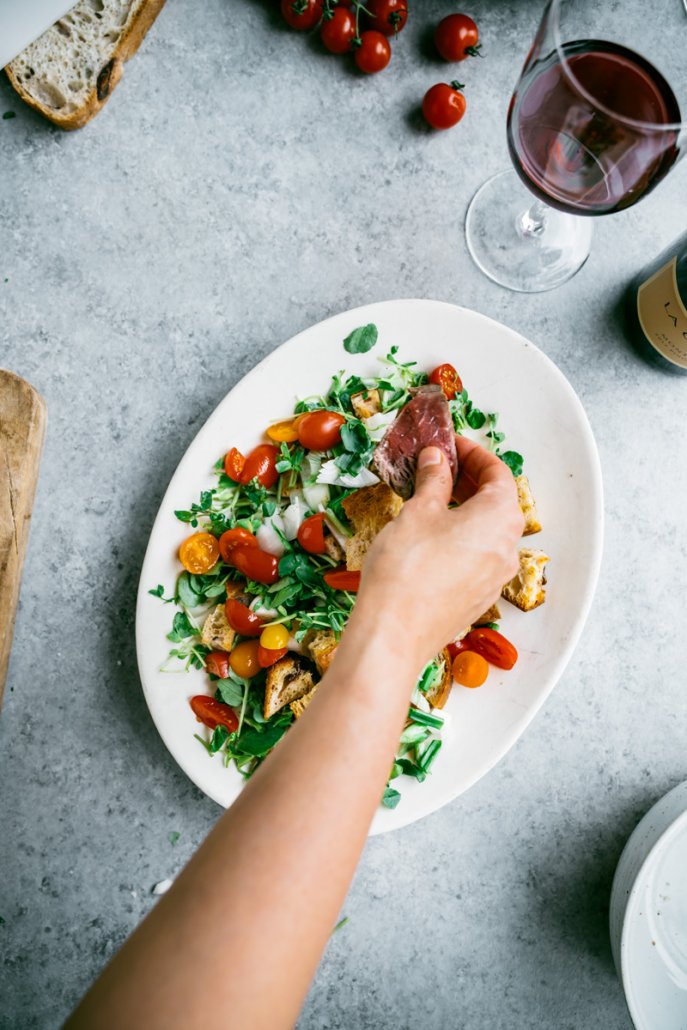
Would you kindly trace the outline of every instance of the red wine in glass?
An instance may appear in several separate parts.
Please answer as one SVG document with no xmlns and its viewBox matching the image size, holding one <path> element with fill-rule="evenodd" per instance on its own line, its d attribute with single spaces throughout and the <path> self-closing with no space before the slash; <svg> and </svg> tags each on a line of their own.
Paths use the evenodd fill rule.
<svg viewBox="0 0 687 1030">
<path fill-rule="evenodd" d="M 508 143 L 515 169 L 527 187 L 546 204 L 576 215 L 601 215 L 629 207 L 654 187 L 664 177 L 679 156 L 677 130 L 666 130 L 665 126 L 677 126 L 681 118 L 678 102 L 664 77 L 644 58 L 625 47 L 601 40 L 582 40 L 562 45 L 566 68 L 557 49 L 533 62 L 523 76 L 512 99 L 508 115 Z"/>
</svg>

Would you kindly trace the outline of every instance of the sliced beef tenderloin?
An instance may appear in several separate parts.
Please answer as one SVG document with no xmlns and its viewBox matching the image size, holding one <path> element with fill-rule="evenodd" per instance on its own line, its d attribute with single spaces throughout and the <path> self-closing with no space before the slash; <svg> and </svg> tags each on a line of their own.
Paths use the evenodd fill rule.
<svg viewBox="0 0 687 1030">
<path fill-rule="evenodd" d="M 374 466 L 378 474 L 398 495 L 407 500 L 413 494 L 417 459 L 421 450 L 429 446 L 437 446 L 443 450 L 449 461 L 454 481 L 458 473 L 458 463 L 453 424 L 447 400 L 440 386 L 428 385 L 418 388 L 414 395 L 401 411 L 380 442 L 374 453 Z"/>
</svg>

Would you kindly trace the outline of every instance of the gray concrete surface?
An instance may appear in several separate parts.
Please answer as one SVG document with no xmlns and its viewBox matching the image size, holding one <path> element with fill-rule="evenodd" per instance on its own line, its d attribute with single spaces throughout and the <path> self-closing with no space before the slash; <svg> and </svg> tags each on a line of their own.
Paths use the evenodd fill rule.
<svg viewBox="0 0 687 1030">
<path fill-rule="evenodd" d="M 507 164 L 503 122 L 509 94 L 536 25 L 540 0 L 476 1 L 470 7 L 484 29 L 486 59 L 464 68 L 470 112 L 457 130 L 437 137 L 423 131 L 415 114 L 419 97 L 446 72 L 422 52 L 426 26 L 450 4 L 421 0 L 385 74 L 365 81 L 308 40 L 282 30 L 269 0 L 170 0 L 106 109 L 86 130 L 65 136 L 22 105 L 4 80 L 0 85 L 0 112 L 16 111 L 14 120 L 0 120 L 0 363 L 29 378 L 47 397 L 50 420 L 0 732 L 0 1021 L 1 1030 L 55 1027 L 153 902 L 152 885 L 179 870 L 220 814 L 180 772 L 158 738 L 143 701 L 135 663 L 133 617 L 138 574 L 154 514 L 179 457 L 218 400 L 260 357 L 298 330 L 348 306 L 397 296 L 435 297 L 471 306 L 511 325 L 542 347 L 567 374 L 587 408 L 602 454 L 607 498 L 607 534 L 601 582 L 586 632 L 565 675 L 537 720 L 499 766 L 463 798 L 409 829 L 370 841 L 344 910 L 351 922 L 332 939 L 300 1021 L 302 1029 L 459 1028 L 466 1030 L 627 1030 L 630 1024 L 610 956 L 606 914 L 612 874 L 625 839 L 647 806 L 686 775 L 683 587 L 687 574 L 683 526 L 687 489 L 684 437 L 685 383 L 644 366 L 627 347 L 614 309 L 623 283 L 684 228 L 684 166 L 636 208 L 597 223 L 593 256 L 578 277 L 554 294 L 515 296 L 487 282 L 468 260 L 462 226 L 467 201 L 484 177 Z M 626 17 L 641 18 L 642 4 L 626 0 Z"/>
</svg>

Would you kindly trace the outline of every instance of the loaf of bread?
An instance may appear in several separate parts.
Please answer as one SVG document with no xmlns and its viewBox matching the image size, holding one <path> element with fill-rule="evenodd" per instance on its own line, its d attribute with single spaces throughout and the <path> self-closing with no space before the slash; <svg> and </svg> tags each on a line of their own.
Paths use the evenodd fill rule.
<svg viewBox="0 0 687 1030">
<path fill-rule="evenodd" d="M 25 102 L 64 129 L 75 129 L 83 126 L 102 108 L 122 75 L 123 63 L 135 53 L 166 0 L 80 0 L 75 7 L 12 61 L 5 69 L 11 84 Z"/>
</svg>

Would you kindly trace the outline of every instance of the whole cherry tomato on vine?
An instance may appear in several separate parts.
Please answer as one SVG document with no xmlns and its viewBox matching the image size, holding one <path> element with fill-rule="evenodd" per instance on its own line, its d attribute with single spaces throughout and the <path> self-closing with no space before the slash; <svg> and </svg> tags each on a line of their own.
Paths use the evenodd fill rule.
<svg viewBox="0 0 687 1030">
<path fill-rule="evenodd" d="M 404 27 L 408 18 L 407 0 L 368 0 L 364 5 L 369 14 L 367 21 L 371 28 L 382 33 L 386 36 L 397 35 Z"/>
<path fill-rule="evenodd" d="M 293 28 L 300 31 L 307 31 L 315 27 L 322 18 L 323 10 L 323 0 L 281 0 L 281 13 L 288 25 Z"/>
<path fill-rule="evenodd" d="M 336 7 L 333 11 L 332 16 L 323 20 L 320 32 L 321 40 L 326 49 L 335 54 L 341 54 L 349 52 L 352 48 L 356 33 L 356 20 L 354 14 L 345 7 Z"/>
<path fill-rule="evenodd" d="M 374 74 L 386 68 L 391 59 L 391 47 L 385 34 L 375 30 L 368 30 L 361 33 L 360 44 L 354 49 L 354 59 L 358 68 L 366 74 Z"/>
</svg>

